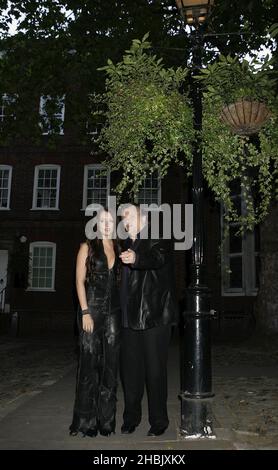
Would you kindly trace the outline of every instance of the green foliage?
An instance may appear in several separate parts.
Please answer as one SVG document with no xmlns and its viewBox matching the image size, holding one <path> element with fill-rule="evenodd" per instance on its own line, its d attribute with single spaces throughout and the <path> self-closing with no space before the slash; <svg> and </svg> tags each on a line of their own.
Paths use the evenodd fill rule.
<svg viewBox="0 0 278 470">
<path fill-rule="evenodd" d="M 55 96 L 66 94 L 66 106 L 68 134 L 76 142 L 87 145 L 86 126 L 89 92 L 103 90 L 102 74 L 96 73 L 96 68 L 102 64 L 105 56 L 114 60 L 107 64 L 107 93 L 103 104 L 108 106 L 108 124 L 102 134 L 110 156 L 108 164 L 123 171 L 123 182 L 120 190 L 133 183 L 137 186 L 146 173 L 157 168 L 164 174 L 172 160 L 184 165 L 186 173 L 191 171 L 191 148 L 194 138 L 191 109 L 186 95 L 180 94 L 180 87 L 186 79 L 186 69 L 173 70 L 165 67 L 150 52 L 146 37 L 144 41 L 145 48 L 136 40 L 134 44 L 134 53 L 127 52 L 122 62 L 118 62 L 127 43 L 134 37 L 141 37 L 146 30 L 151 30 L 153 49 L 159 49 L 167 66 L 180 64 L 190 56 L 189 36 L 181 34 L 180 20 L 171 0 L 162 0 L 158 2 L 133 2 L 122 0 L 113 4 L 107 0 L 96 0 L 89 2 L 78 0 L 23 0 L 7 2 L 3 0 L 0 15 L 1 52 L 0 63 L 0 92 L 19 97 L 10 103 L 10 118 L 3 121 L 0 136 L 0 145 L 10 145 L 16 143 L 44 145 L 38 115 L 39 96 L 43 94 Z M 278 171 L 277 156 L 277 106 L 270 92 L 274 85 L 270 61 L 266 62 L 265 71 L 258 74 L 255 63 L 251 74 L 247 62 L 240 67 L 232 56 L 244 56 L 247 52 L 254 55 L 263 43 L 273 51 L 273 68 L 277 62 L 277 42 L 269 37 L 267 33 L 277 40 L 276 0 L 259 1 L 219 0 L 214 6 L 208 33 L 205 37 L 205 59 L 212 62 L 220 52 L 229 56 L 220 60 L 202 73 L 206 90 L 204 108 L 204 173 L 212 189 L 217 191 L 216 197 L 228 200 L 229 193 L 227 188 L 235 176 L 245 170 L 249 179 L 255 175 L 260 194 L 266 208 Z M 267 101 L 273 112 L 272 118 L 260 133 L 257 145 L 232 134 L 219 119 L 219 111 L 223 103 L 232 102 L 242 95 Z M 8 33 L 9 25 L 18 20 L 18 35 L 12 36 Z M 59 135 L 46 136 L 48 144 L 55 145 L 60 143 Z M 51 118 L 52 129 L 58 129 L 54 111 Z M 246 159 L 242 157 L 243 150 L 249 152 L 247 169 L 245 169 Z M 205 79 L 206 74 L 211 80 L 210 85 Z M 259 218 L 258 209 L 254 218 Z"/>
<path fill-rule="evenodd" d="M 204 108 L 202 138 L 203 148 L 203 160 L 204 174 L 209 186 L 218 200 L 224 203 L 227 222 L 240 222 L 241 231 L 248 229 L 252 230 L 256 224 L 262 221 L 268 213 L 270 202 L 275 192 L 278 197 L 278 128 L 277 99 L 273 92 L 275 80 L 270 61 L 266 62 L 262 70 L 257 71 L 252 63 L 248 64 L 245 60 L 242 64 L 237 60 L 230 57 L 220 57 L 220 60 L 203 71 L 199 78 L 204 87 Z M 264 101 L 271 112 L 271 116 L 264 124 L 257 136 L 251 137 L 245 137 L 233 133 L 227 125 L 222 122 L 220 117 L 222 108 L 242 98 Z M 231 190 L 232 184 L 237 178 L 241 180 L 246 210 L 243 214 L 238 214 L 234 205 Z"/>
<path fill-rule="evenodd" d="M 158 58 L 147 53 L 150 46 L 145 35 L 142 41 L 134 40 L 131 49 L 126 52 L 122 61 L 116 64 L 109 60 L 107 65 L 101 69 L 107 73 L 105 101 L 107 108 L 106 116 L 107 124 L 102 131 L 99 141 L 101 147 L 109 156 L 105 163 L 113 170 L 122 170 L 122 180 L 116 189 L 120 194 L 131 187 L 135 194 L 146 175 L 158 169 L 163 177 L 174 160 L 185 167 L 185 173 L 189 174 L 192 169 L 192 148 L 195 138 L 202 142 L 204 177 L 217 200 L 224 203 L 225 208 L 226 222 L 238 222 L 242 230 L 251 229 L 266 216 L 274 189 L 278 187 L 278 145 L 277 102 L 272 90 L 275 82 L 270 63 L 266 63 L 260 72 L 256 70 L 254 64 L 242 63 L 231 57 L 220 57 L 219 61 L 205 69 L 197 78 L 204 88 L 203 127 L 201 136 L 193 130 L 191 106 L 186 95 L 180 92 L 180 87 L 185 82 L 188 71 L 184 69 L 165 69 Z M 264 100 L 272 113 L 255 139 L 236 135 L 220 119 L 221 111 L 224 105 L 234 102 L 240 98 Z M 232 182 L 241 179 L 246 210 L 243 214 L 237 212 L 231 192 Z"/>
<path fill-rule="evenodd" d="M 188 71 L 180 67 L 175 70 L 171 68 L 167 69 L 163 67 L 162 61 L 155 56 L 147 53 L 151 43 L 147 42 L 148 34 L 141 40 L 133 40 L 131 49 L 126 51 L 122 61 L 116 64 L 109 60 L 107 66 L 100 68 L 107 73 L 105 102 L 107 106 L 106 118 L 108 123 L 103 129 L 100 136 L 100 146 L 109 156 L 105 163 L 113 170 L 122 170 L 122 179 L 116 190 L 120 194 L 125 190 L 136 192 L 146 176 L 157 169 L 162 177 L 166 174 L 169 166 L 174 161 L 190 169 L 192 154 L 192 144 L 194 136 L 192 113 L 187 96 L 179 91 L 186 78 Z"/>
<path fill-rule="evenodd" d="M 42 136 L 42 129 L 39 123 L 40 119 L 39 112 L 40 95 L 62 96 L 65 92 L 67 76 L 67 61 L 62 53 L 63 49 L 61 43 L 54 41 L 41 42 L 17 36 L 3 42 L 0 58 L 0 100 L 6 94 L 10 97 L 17 97 L 9 103 L 5 102 L 4 118 L 0 124 L 0 146 L 29 145 L 45 145 L 46 141 Z M 60 122 L 56 120 L 55 115 L 58 111 L 53 103 L 46 106 L 51 122 L 51 126 L 56 132 Z M 53 148 L 59 141 L 59 135 L 55 132 L 47 137 L 47 145 Z M 61 57 L 57 63 L 57 56 Z"/>
<path fill-rule="evenodd" d="M 277 73 L 273 72 L 272 61 L 267 58 L 263 65 L 254 60 L 250 62 L 246 60 L 240 61 L 236 58 L 229 55 L 227 57 L 220 55 L 217 61 L 202 69 L 200 75 L 196 76 L 196 79 L 204 83 L 205 87 L 205 95 L 212 99 L 216 99 L 221 98 L 222 102 L 226 104 L 235 103 L 239 98 L 254 99 L 261 101 L 269 101 L 273 97 L 273 90 L 277 82 Z"/>
<path fill-rule="evenodd" d="M 276 23 L 272 25 L 271 26 L 269 29 L 269 33 L 272 38 L 276 38 L 274 37 L 278 36 L 278 23 Z"/>
<path fill-rule="evenodd" d="M 103 91 L 103 76 L 96 71 L 109 56 L 116 64 L 121 58 L 124 50 L 134 37 L 142 37 L 145 30 L 150 30 L 153 48 L 158 51 L 167 67 L 176 67 L 189 59 L 191 50 L 190 35 L 181 34 L 181 20 L 172 0 L 147 1 L 133 2 L 129 0 L 121 0 L 113 3 L 109 0 L 95 0 L 90 2 L 82 0 L 32 0 L 10 1 L 2 0 L 0 12 L 0 36 L 1 40 L 0 67 L 0 93 L 18 94 L 19 99 L 15 107 L 16 120 L 10 122 L 10 128 L 4 123 L 4 129 L 0 131 L 0 145 L 60 145 L 59 136 L 52 135 L 43 139 L 38 124 L 38 104 L 40 95 L 45 94 L 56 96 L 66 94 L 66 114 L 68 134 L 76 143 L 87 147 L 89 142 L 86 135 L 87 107 L 87 95 L 95 91 Z M 247 52 L 254 55 L 263 43 L 274 50 L 275 42 L 266 35 L 275 19 L 277 5 L 275 0 L 241 2 L 237 0 L 220 0 L 215 3 L 208 27 L 211 35 L 205 36 L 204 61 L 212 61 L 220 53 L 244 56 Z M 17 23 L 17 34 L 13 35 L 8 29 Z M 232 36 L 226 36 L 230 31 Z M 272 56 L 277 58 L 274 51 Z"/>
</svg>

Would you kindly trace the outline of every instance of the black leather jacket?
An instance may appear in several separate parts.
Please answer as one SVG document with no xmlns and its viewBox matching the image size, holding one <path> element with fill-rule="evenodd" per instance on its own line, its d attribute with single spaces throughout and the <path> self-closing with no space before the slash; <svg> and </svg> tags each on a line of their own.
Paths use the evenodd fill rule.
<svg viewBox="0 0 278 470">
<path fill-rule="evenodd" d="M 175 324 L 178 322 L 178 310 L 177 303 L 174 292 L 174 274 L 172 254 L 172 244 L 171 240 L 156 239 L 136 239 L 133 244 L 128 238 L 122 246 L 123 251 L 129 248 L 135 251 L 136 255 L 135 263 L 123 269 L 128 269 L 128 274 L 127 278 L 122 279 L 121 291 L 122 305 L 126 304 L 128 327 L 137 330 L 142 330 L 160 325 Z M 123 286 L 123 281 L 128 284 Z"/>
</svg>

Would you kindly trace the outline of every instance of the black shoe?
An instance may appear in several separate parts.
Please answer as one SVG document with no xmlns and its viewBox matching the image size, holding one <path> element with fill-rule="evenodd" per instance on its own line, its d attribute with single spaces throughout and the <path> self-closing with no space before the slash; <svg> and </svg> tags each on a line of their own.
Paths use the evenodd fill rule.
<svg viewBox="0 0 278 470">
<path fill-rule="evenodd" d="M 136 427 L 135 425 L 129 425 L 124 423 L 121 427 L 121 433 L 124 434 L 130 434 L 134 432 Z"/>
<path fill-rule="evenodd" d="M 92 437 L 96 437 L 98 432 L 97 430 L 93 429 L 88 429 L 86 432 L 73 430 L 70 430 L 69 434 L 72 436 L 77 436 L 79 431 L 83 438 L 85 438 L 87 436 Z"/>
<path fill-rule="evenodd" d="M 115 434 L 115 430 L 107 429 L 103 428 L 99 428 L 99 431 L 100 435 L 108 437 L 109 436 L 113 433 L 114 434 Z"/>
<path fill-rule="evenodd" d="M 150 430 L 149 430 L 147 435 L 150 436 L 159 436 L 163 434 L 166 430 L 168 426 L 165 427 L 151 426 Z"/>
<path fill-rule="evenodd" d="M 96 429 L 88 429 L 85 434 L 86 435 L 90 437 L 96 437 L 98 433 L 98 430 Z"/>
</svg>

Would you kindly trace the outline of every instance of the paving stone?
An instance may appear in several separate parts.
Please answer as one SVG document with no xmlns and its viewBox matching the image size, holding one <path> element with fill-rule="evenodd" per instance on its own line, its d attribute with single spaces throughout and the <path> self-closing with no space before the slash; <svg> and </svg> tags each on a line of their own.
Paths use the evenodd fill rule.
<svg viewBox="0 0 278 470">
<path fill-rule="evenodd" d="M 168 405 L 170 424 L 164 435 L 158 438 L 146 436 L 149 428 L 146 393 L 143 402 L 143 418 L 141 424 L 132 435 L 121 435 L 120 430 L 123 408 L 123 393 L 119 383 L 116 434 L 106 438 L 99 436 L 94 439 L 68 436 L 68 429 L 71 419 L 74 398 L 77 361 L 75 340 L 60 341 L 15 339 L 0 337 L 1 362 L 0 367 L 1 380 L 0 387 L 0 449 L 142 449 L 278 449 L 278 378 L 277 374 L 278 340 L 271 342 L 257 340 L 253 343 L 219 344 L 213 346 L 213 388 L 216 396 L 212 399 L 212 410 L 215 439 L 182 439 L 179 432 L 180 421 L 179 380 L 179 354 L 178 343 L 175 339 L 171 344 L 168 368 L 169 372 Z"/>
</svg>

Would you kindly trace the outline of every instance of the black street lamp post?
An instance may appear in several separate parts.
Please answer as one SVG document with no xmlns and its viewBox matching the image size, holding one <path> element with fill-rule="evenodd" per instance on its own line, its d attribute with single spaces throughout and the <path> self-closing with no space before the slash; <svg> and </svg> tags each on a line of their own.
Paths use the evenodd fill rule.
<svg viewBox="0 0 278 470">
<path fill-rule="evenodd" d="M 182 389 L 180 394 L 181 404 L 181 422 L 180 431 L 182 437 L 209 437 L 213 435 L 210 409 L 212 393 L 211 352 L 211 313 L 209 303 L 209 290 L 206 284 L 206 277 L 204 261 L 204 208 L 202 164 L 202 150 L 199 135 L 194 145 L 193 160 L 193 183 L 192 192 L 193 214 L 193 242 L 192 251 L 191 282 L 186 293 L 186 308 L 184 314 L 184 353 L 182 361 Z M 177 6 L 183 18 L 190 25 L 194 26 L 193 67 L 193 76 L 197 74 L 201 67 L 202 63 L 203 33 L 203 24 L 206 20 L 213 2 L 209 0 L 176 0 Z M 194 127 L 197 132 L 202 130 L 202 94 L 198 81 L 192 78 L 192 101 L 194 113 Z"/>
</svg>

